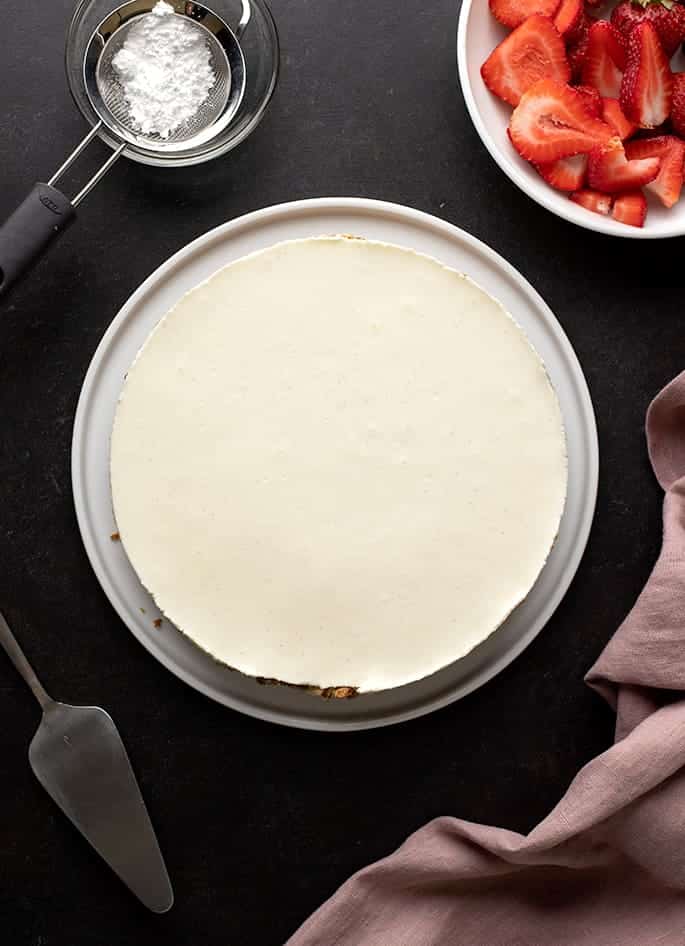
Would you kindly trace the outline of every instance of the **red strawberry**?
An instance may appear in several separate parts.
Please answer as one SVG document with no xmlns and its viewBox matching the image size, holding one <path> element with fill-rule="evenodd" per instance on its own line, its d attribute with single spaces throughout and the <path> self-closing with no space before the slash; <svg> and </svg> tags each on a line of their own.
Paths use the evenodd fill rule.
<svg viewBox="0 0 685 946">
<path fill-rule="evenodd" d="M 602 117 L 605 122 L 613 128 L 618 136 L 624 141 L 633 135 L 638 129 L 637 125 L 629 121 L 623 112 L 618 100 L 605 97 L 602 101 Z"/>
<path fill-rule="evenodd" d="M 489 0 L 490 9 L 495 18 L 504 25 L 514 29 L 532 15 L 539 14 L 549 17 L 553 17 L 559 5 L 560 0 Z"/>
<path fill-rule="evenodd" d="M 661 161 L 660 171 L 656 179 L 647 185 L 647 189 L 655 193 L 663 204 L 670 209 L 679 199 L 683 183 L 685 159 L 685 143 L 678 138 L 671 136 L 660 136 L 631 142 L 626 145 L 626 155 L 631 160 L 636 160 L 653 157 L 658 157 Z"/>
<path fill-rule="evenodd" d="M 646 21 L 651 23 L 656 29 L 667 57 L 671 58 L 685 38 L 685 7 L 673 0 L 623 0 L 614 9 L 611 16 L 611 23 L 628 39 L 632 30 L 638 23 Z"/>
<path fill-rule="evenodd" d="M 643 227 L 647 213 L 647 202 L 642 192 L 638 190 L 620 195 L 615 198 L 612 211 L 612 215 L 614 219 L 620 222 L 637 227 Z"/>
<path fill-rule="evenodd" d="M 603 105 L 602 97 L 596 89 L 590 86 L 579 85 L 575 87 L 577 92 L 583 96 L 587 107 L 593 116 L 602 119 Z"/>
<path fill-rule="evenodd" d="M 583 84 L 593 86 L 605 97 L 618 98 L 621 87 L 622 75 L 626 62 L 625 46 L 623 37 L 608 21 L 599 21 L 592 24 L 589 31 L 588 46 L 581 74 Z"/>
<path fill-rule="evenodd" d="M 491 91 L 510 104 L 516 106 L 522 95 L 531 85 L 545 77 L 555 78 L 566 83 L 571 77 L 564 43 L 550 18 L 534 14 L 506 37 L 493 51 L 481 68 L 481 72 L 484 82 Z"/>
<path fill-rule="evenodd" d="M 607 143 L 599 146 L 590 153 L 588 165 L 588 182 L 591 188 L 608 193 L 637 189 L 656 179 L 660 169 L 660 158 L 654 157 L 632 160 L 627 160 L 622 143 L 618 137 L 614 137 Z"/>
<path fill-rule="evenodd" d="M 673 76 L 673 92 L 671 114 L 671 121 L 675 132 L 680 136 L 685 138 L 685 73 L 678 73 Z"/>
<path fill-rule="evenodd" d="M 584 18 L 584 4 L 583 0 L 562 0 L 554 18 L 554 23 L 560 34 L 566 38 L 576 36 Z"/>
<path fill-rule="evenodd" d="M 660 125 L 668 118 L 671 108 L 673 82 L 668 58 L 664 52 L 655 29 L 649 22 L 641 22 L 633 29 L 628 42 L 627 62 L 620 93 L 620 104 L 627 118 L 643 128 L 654 128 Z"/>
<path fill-rule="evenodd" d="M 550 79 L 543 79 L 527 91 L 512 114 L 509 127 L 509 136 L 516 150 L 526 159 L 541 163 L 547 163 L 573 154 L 588 153 L 596 146 L 608 141 L 613 133 L 609 127 L 591 114 L 582 96 L 569 86 Z"/>
<path fill-rule="evenodd" d="M 558 190 L 571 192 L 582 188 L 585 181 L 588 159 L 586 154 L 579 154 L 569 157 L 561 158 L 554 162 L 543 164 L 536 164 L 536 168 L 545 181 L 551 186 Z"/>
<path fill-rule="evenodd" d="M 591 21 L 586 15 L 582 21 L 576 34 L 572 37 L 568 37 L 567 56 L 571 68 L 573 81 L 581 81 L 582 68 L 585 62 L 589 44 L 589 33 Z"/>
<path fill-rule="evenodd" d="M 576 192 L 570 195 L 570 200 L 589 210 L 599 214 L 606 215 L 610 214 L 612 203 L 612 196 L 588 189 L 584 189 Z"/>
</svg>

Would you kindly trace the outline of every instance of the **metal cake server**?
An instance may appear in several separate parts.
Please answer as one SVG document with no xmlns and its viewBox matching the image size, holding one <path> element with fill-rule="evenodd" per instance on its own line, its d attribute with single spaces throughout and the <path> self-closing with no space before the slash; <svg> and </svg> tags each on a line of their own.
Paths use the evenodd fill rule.
<svg viewBox="0 0 685 946">
<path fill-rule="evenodd" d="M 51 797 L 88 841 L 143 904 L 156 913 L 166 912 L 173 905 L 173 892 L 161 852 L 123 743 L 111 717 L 102 708 L 74 706 L 55 701 L 48 696 L 28 662 L 2 614 L 0 612 L 0 643 L 40 704 L 43 712 L 42 721 L 29 747 L 29 759 L 33 772 Z"/>
</svg>

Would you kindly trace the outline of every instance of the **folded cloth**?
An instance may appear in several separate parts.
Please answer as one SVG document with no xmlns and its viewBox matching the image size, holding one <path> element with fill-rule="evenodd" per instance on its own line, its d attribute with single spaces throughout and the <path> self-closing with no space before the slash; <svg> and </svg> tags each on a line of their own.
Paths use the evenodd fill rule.
<svg viewBox="0 0 685 946">
<path fill-rule="evenodd" d="M 663 549 L 653 572 L 633 609 L 589 673 L 586 681 L 607 699 L 617 712 L 615 744 L 581 770 L 558 805 L 528 836 L 443 816 L 416 832 L 393 855 L 358 872 L 291 937 L 287 946 L 624 946 L 685 946 L 685 371 L 657 396 L 647 415 L 648 446 L 654 471 L 665 492 Z"/>
</svg>

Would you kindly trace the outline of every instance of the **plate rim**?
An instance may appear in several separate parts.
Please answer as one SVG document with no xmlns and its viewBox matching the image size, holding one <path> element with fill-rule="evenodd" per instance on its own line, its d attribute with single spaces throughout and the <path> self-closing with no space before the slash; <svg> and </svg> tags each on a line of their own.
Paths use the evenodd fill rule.
<svg viewBox="0 0 685 946">
<path fill-rule="evenodd" d="M 72 495 L 80 534 L 91 567 L 110 604 L 128 630 L 150 654 L 182 681 L 217 702 L 257 719 L 301 729 L 324 731 L 355 731 L 391 725 L 425 715 L 452 703 L 488 682 L 522 653 L 546 625 L 570 587 L 586 548 L 592 525 L 597 501 L 599 473 L 599 446 L 595 414 L 586 379 L 578 358 L 561 324 L 543 298 L 516 268 L 485 243 L 458 227 L 429 213 L 397 203 L 370 198 L 329 196 L 284 202 L 252 211 L 212 228 L 182 247 L 158 266 L 124 302 L 102 336 L 90 361 L 80 392 L 74 420 L 71 450 Z M 509 648 L 476 674 L 475 678 L 404 710 L 393 710 L 386 716 L 366 720 L 337 718 L 321 719 L 294 715 L 287 709 L 280 711 L 246 704 L 241 697 L 231 698 L 195 677 L 129 622 L 117 603 L 118 594 L 92 532 L 88 512 L 89 502 L 83 469 L 85 430 L 99 376 L 114 341 L 144 297 L 208 247 L 237 235 L 244 228 L 251 229 L 307 211 L 392 215 L 412 224 L 436 230 L 450 241 L 465 244 L 497 269 L 521 291 L 543 319 L 571 369 L 583 432 L 588 439 L 587 469 L 588 485 L 583 498 L 582 513 L 575 523 L 575 541 L 564 566 L 563 574 L 534 622 Z"/>
</svg>

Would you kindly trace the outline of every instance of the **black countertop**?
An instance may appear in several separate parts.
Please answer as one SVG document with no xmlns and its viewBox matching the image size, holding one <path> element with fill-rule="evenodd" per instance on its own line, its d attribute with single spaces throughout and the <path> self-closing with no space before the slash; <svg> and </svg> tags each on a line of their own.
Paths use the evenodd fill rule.
<svg viewBox="0 0 685 946">
<path fill-rule="evenodd" d="M 456 4 L 445 1 L 411 7 L 391 1 L 273 0 L 283 48 L 281 81 L 271 108 L 253 136 L 223 160 L 172 173 L 121 162 L 83 205 L 78 223 L 0 309 L 0 603 L 50 691 L 59 699 L 107 706 L 120 728 L 149 804 L 175 886 L 176 906 L 167 916 L 152 916 L 136 903 L 58 812 L 30 773 L 26 749 L 39 719 L 36 704 L 8 662 L 0 658 L 0 938 L 10 946 L 278 946 L 352 871 L 390 852 L 428 819 L 446 813 L 526 831 L 556 802 L 579 767 L 611 742 L 613 714 L 581 680 L 644 584 L 660 545 L 660 499 L 643 447 L 643 418 L 649 399 L 684 366 L 682 240 L 657 243 L 610 240 L 561 222 L 520 193 L 493 164 L 471 127 L 455 77 Z M 586 372 L 597 413 L 602 460 L 598 510 L 587 553 L 568 595 L 542 635 L 505 671 L 471 696 L 431 716 L 386 730 L 334 735 L 289 730 L 240 716 L 204 698 L 163 669 L 135 640 L 113 612 L 90 569 L 77 531 L 70 492 L 69 452 L 74 410 L 86 367 L 105 328 L 134 288 L 169 255 L 204 231 L 250 210 L 283 201 L 322 195 L 361 195 L 406 203 L 458 224 L 502 253 L 546 298 L 570 337 Z M 62 69 L 62 42 L 72 0 L 28 0 L 3 19 L 0 67 L 1 215 L 10 212 L 37 178 L 47 178 L 85 130 L 70 99 Z"/>
</svg>

